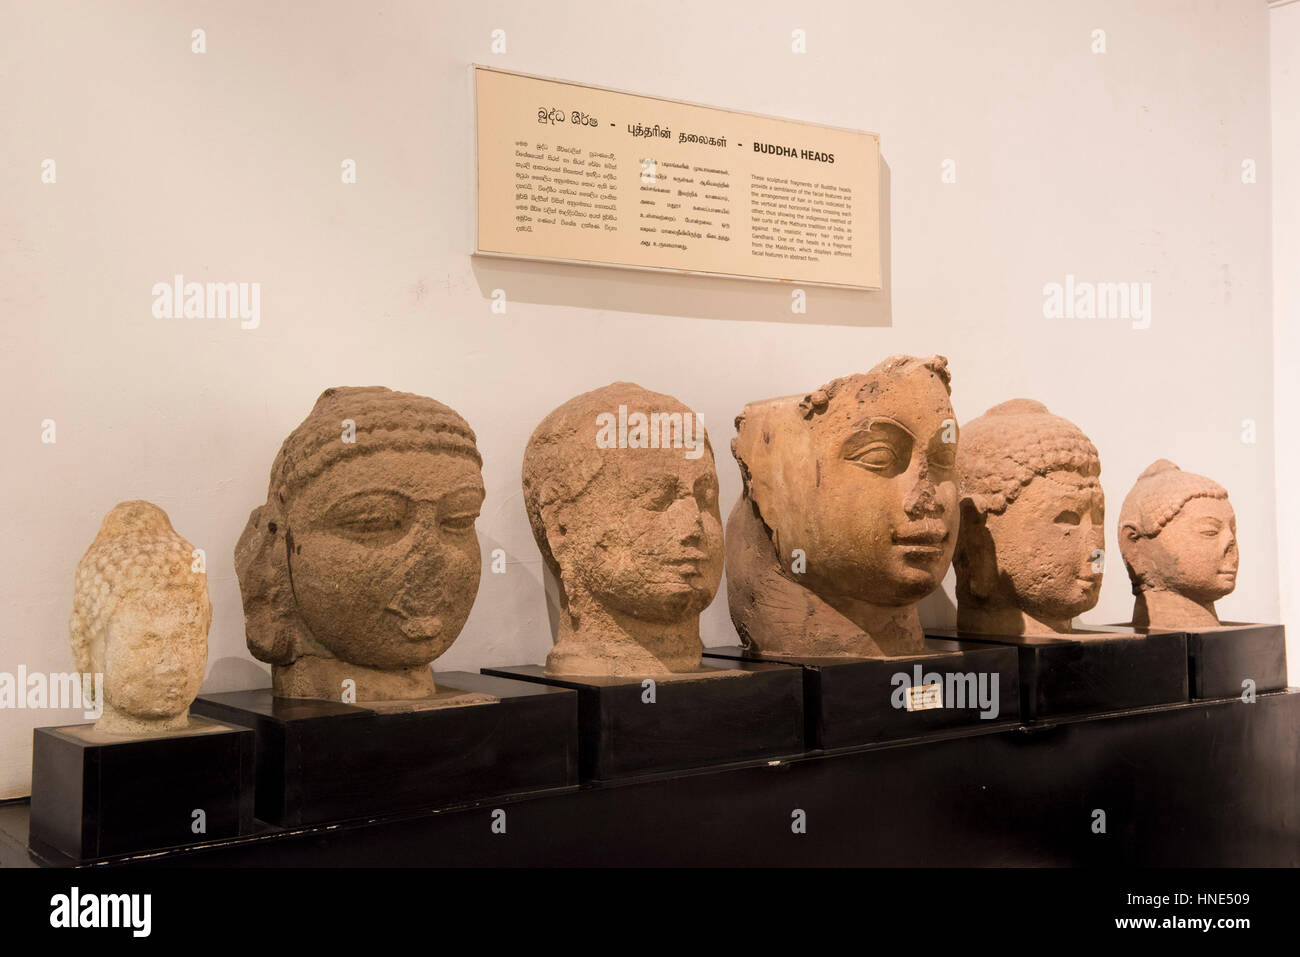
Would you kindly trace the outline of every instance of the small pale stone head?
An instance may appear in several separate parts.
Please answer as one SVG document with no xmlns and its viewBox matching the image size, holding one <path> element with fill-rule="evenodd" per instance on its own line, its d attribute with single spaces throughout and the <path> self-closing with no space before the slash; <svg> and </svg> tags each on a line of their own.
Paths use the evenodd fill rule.
<svg viewBox="0 0 1300 957">
<path fill-rule="evenodd" d="M 1145 469 L 1123 502 L 1119 518 L 1120 549 L 1136 596 L 1152 606 L 1150 626 L 1177 627 L 1195 623 L 1179 612 L 1176 603 L 1163 602 L 1155 593 L 1179 596 L 1204 610 L 1217 623 L 1212 603 L 1234 591 L 1239 561 L 1235 514 L 1224 488 L 1207 477 L 1185 472 L 1169 461 L 1161 459 Z M 1187 608 L 1198 623 L 1208 623 L 1196 608 Z M 1165 612 L 1162 616 L 1153 610 L 1158 603 Z"/>
<path fill-rule="evenodd" d="M 165 511 L 146 501 L 127 501 L 116 506 L 107 514 L 96 537 L 77 567 L 70 635 L 75 664 L 82 674 L 103 675 L 103 713 L 95 727 L 108 732 L 138 734 L 188 727 L 188 710 L 203 681 L 207 657 L 207 637 L 212 614 L 204 568 L 192 545 L 175 532 Z"/>
<path fill-rule="evenodd" d="M 565 674 L 647 674 L 688 671 L 699 666 L 701 651 L 697 620 L 717 592 L 723 566 L 722 535 L 714 457 L 701 418 L 675 398 L 623 381 L 577 396 L 554 410 L 537 426 L 525 449 L 522 471 L 524 503 L 540 552 L 560 587 L 560 612 L 555 645 L 547 659 L 548 672 Z"/>
<path fill-rule="evenodd" d="M 1104 496 L 1099 482 L 1100 464 L 1096 448 L 1083 432 L 1036 401 L 1018 398 L 996 406 L 964 427 L 958 456 L 961 481 L 961 534 L 955 561 L 960 628 L 973 631 L 1047 634 L 1071 630 L 1071 619 L 1093 607 L 1099 598 L 1104 554 Z"/>
<path fill-rule="evenodd" d="M 277 696 L 338 698 L 338 677 L 355 679 L 358 700 L 425 697 L 434 691 L 428 665 L 451 645 L 468 619 L 480 578 L 480 548 L 474 527 L 485 495 L 475 434 L 460 414 L 433 399 L 380 387 L 326 389 L 307 418 L 286 438 L 272 467 L 266 503 L 253 511 L 236 549 L 236 565 L 243 597 L 248 646 L 256 658 L 273 663 Z"/>
<path fill-rule="evenodd" d="M 856 600 L 879 606 L 910 606 L 939 587 L 953 556 L 958 526 L 956 470 L 958 431 L 950 400 L 950 376 L 945 357 L 893 356 L 864 373 L 836 379 L 811 394 L 751 403 L 737 419 L 737 435 L 731 448 L 741 468 L 747 494 L 769 532 L 777 555 L 787 564 L 797 548 L 807 561 L 797 580 L 827 601 Z"/>
</svg>

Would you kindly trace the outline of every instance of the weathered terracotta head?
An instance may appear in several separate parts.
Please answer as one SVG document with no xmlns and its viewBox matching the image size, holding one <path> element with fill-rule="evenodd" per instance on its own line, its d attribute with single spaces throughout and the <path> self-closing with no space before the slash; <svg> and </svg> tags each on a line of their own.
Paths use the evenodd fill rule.
<svg viewBox="0 0 1300 957">
<path fill-rule="evenodd" d="M 585 675 L 653 675 L 698 669 L 702 652 L 697 619 L 716 594 L 722 571 L 722 535 L 714 461 L 701 418 L 676 399 L 629 383 L 615 383 L 571 399 L 549 414 L 533 432 L 525 450 L 522 471 L 524 502 L 539 550 L 559 585 L 561 606 L 555 646 L 547 657 L 547 673 Z"/>
<path fill-rule="evenodd" d="M 914 604 L 939 586 L 951 560 L 957 533 L 956 453 L 959 435 L 950 401 L 950 378 L 945 357 L 893 356 L 866 373 L 837 379 L 810 394 L 750 403 L 739 417 L 732 450 L 741 468 L 745 492 L 729 522 L 728 575 L 732 615 L 742 635 L 757 651 L 778 654 L 880 656 L 919 651 L 923 639 Z"/>
<path fill-rule="evenodd" d="M 379 387 L 330 389 L 321 394 L 308 418 L 286 438 L 272 467 L 266 503 L 253 511 L 236 549 L 236 566 L 243 596 L 247 640 L 254 657 L 272 663 L 276 696 L 339 699 L 345 679 L 354 682 L 357 701 L 420 698 L 435 692 L 429 664 L 452 644 L 469 616 L 480 578 L 480 550 L 474 526 L 485 494 L 474 432 L 459 414 L 434 399 Z"/>
<path fill-rule="evenodd" d="M 1093 607 L 1099 598 L 1104 554 L 1104 496 L 1099 482 L 1100 464 L 1096 449 L 1086 435 L 1068 420 L 1051 414 L 1040 402 L 1019 398 L 997 405 L 964 426 L 958 458 L 961 481 L 961 530 L 955 563 L 960 630 L 1000 634 L 1052 634 L 1072 631 L 1072 618 Z"/>
<path fill-rule="evenodd" d="M 207 659 L 207 637 L 212 615 L 203 563 L 196 559 L 193 546 L 175 532 L 165 511 L 146 501 L 128 501 L 115 506 L 107 515 L 96 537 L 78 565 L 69 635 L 78 671 L 90 675 L 103 674 L 103 710 L 95 728 L 116 733 L 140 734 L 188 727 L 188 709 L 201 687 Z"/>
<path fill-rule="evenodd" d="M 1211 627 L 1220 624 L 1213 603 L 1234 590 L 1239 561 L 1235 515 L 1225 488 L 1207 477 L 1184 472 L 1171 462 L 1161 459 L 1145 469 L 1123 502 L 1119 519 L 1120 549 L 1136 596 L 1133 623 L 1136 627 L 1170 628 Z"/>
</svg>

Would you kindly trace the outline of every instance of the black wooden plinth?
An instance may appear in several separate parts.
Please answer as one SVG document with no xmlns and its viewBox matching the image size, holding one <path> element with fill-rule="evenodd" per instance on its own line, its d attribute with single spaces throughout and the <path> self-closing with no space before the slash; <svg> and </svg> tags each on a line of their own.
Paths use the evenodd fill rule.
<svg viewBox="0 0 1300 957">
<path fill-rule="evenodd" d="M 799 666 L 802 670 L 807 748 L 830 749 L 917 736 L 935 732 L 1019 720 L 1018 661 L 1016 649 L 1006 646 L 927 639 L 927 653 L 915 656 L 876 659 L 767 656 L 761 659 L 739 646 L 705 648 L 706 658 L 736 661 L 764 660 Z M 939 692 L 924 693 L 938 679 Z M 981 708 L 979 690 L 982 686 L 987 706 Z M 973 676 L 973 680 L 959 680 L 956 676 Z"/>
<path fill-rule="evenodd" d="M 1186 636 L 1181 633 L 1138 633 L 1128 629 L 1103 626 L 1075 634 L 1052 636 L 993 636 L 947 630 L 927 630 L 927 636 L 967 642 L 982 642 L 1015 647 L 1020 655 L 1021 720 L 1040 720 L 1085 713 L 1100 713 L 1189 701 Z"/>
<path fill-rule="evenodd" d="M 541 666 L 531 665 L 484 669 L 484 673 L 575 690 L 580 700 L 580 766 L 583 780 L 608 780 L 637 775 L 797 754 L 804 750 L 801 672 L 787 665 L 714 661 L 704 663 L 713 676 L 660 678 L 655 681 L 653 703 L 648 703 L 644 678 L 546 677 Z"/>
<path fill-rule="evenodd" d="M 1211 699 L 1240 697 L 1246 689 L 1245 681 L 1250 680 L 1256 693 L 1279 690 L 1286 687 L 1287 671 L 1285 630 L 1282 625 L 1226 623 L 1219 628 L 1187 633 L 1190 694 L 1193 699 Z"/>
<path fill-rule="evenodd" d="M 880 866 L 884 867 L 1057 866 L 1151 867 L 1300 866 L 1300 692 L 1261 693 L 1253 704 L 1236 699 L 1191 702 L 1011 727 L 975 729 L 862 747 L 810 753 L 788 760 L 763 760 L 511 797 L 500 804 L 509 820 L 506 834 L 493 831 L 496 804 L 420 811 L 296 829 L 270 828 L 254 836 L 146 855 L 125 855 L 108 864 L 158 866 L 390 866 Z M 0 867 L 28 863 L 63 866 L 77 863 L 57 855 L 26 854 L 27 806 L 0 805 Z M 807 820 L 803 834 L 791 831 L 796 810 Z M 1098 810 L 1105 813 L 1105 831 L 1097 830 Z"/>
<path fill-rule="evenodd" d="M 97 733 L 90 724 L 35 729 L 33 743 L 31 842 L 33 848 L 52 849 L 74 860 L 85 860 L 249 834 L 253 826 L 254 737 L 250 731 L 192 715 L 187 730 L 135 737 Z"/>
<path fill-rule="evenodd" d="M 293 826 L 341 820 L 424 807 L 449 806 L 512 793 L 577 786 L 577 696 L 571 692 L 464 672 L 443 672 L 436 675 L 439 692 L 454 690 L 495 696 L 496 702 L 424 710 L 394 711 L 309 699 L 276 699 L 269 689 L 199 696 L 192 710 L 256 730 L 257 817 L 276 825 Z"/>
</svg>

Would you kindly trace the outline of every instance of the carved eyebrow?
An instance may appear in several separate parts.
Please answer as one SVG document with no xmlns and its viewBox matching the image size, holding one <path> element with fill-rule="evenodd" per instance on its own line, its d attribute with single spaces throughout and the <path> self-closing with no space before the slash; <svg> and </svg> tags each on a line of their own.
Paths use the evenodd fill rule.
<svg viewBox="0 0 1300 957">
<path fill-rule="evenodd" d="M 879 426 L 889 426 L 902 431 L 914 440 L 917 438 L 913 431 L 904 424 L 889 416 L 875 415 L 856 423 L 853 427 L 855 432 L 870 431 Z"/>
</svg>

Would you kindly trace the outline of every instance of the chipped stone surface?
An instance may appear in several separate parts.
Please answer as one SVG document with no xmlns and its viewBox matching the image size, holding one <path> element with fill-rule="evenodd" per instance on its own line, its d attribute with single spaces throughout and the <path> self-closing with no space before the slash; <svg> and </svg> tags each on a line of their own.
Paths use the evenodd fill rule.
<svg viewBox="0 0 1300 957">
<path fill-rule="evenodd" d="M 427 698 L 436 693 L 430 665 L 458 637 L 472 607 L 480 579 L 480 548 L 474 527 L 485 495 L 475 434 L 458 413 L 433 399 L 380 387 L 326 389 L 307 418 L 285 440 L 273 464 L 266 503 L 253 511 L 236 547 L 235 559 L 244 605 L 246 636 L 252 655 L 273 665 L 273 692 L 280 697 L 341 700 L 350 689 L 358 702 Z"/>
<path fill-rule="evenodd" d="M 925 645 L 915 604 L 939 587 L 952 558 L 958 527 L 956 464 L 958 432 L 950 401 L 950 378 L 945 357 L 892 356 L 865 373 L 837 379 L 810 394 L 750 403 L 739 417 L 732 447 L 744 480 L 744 492 L 728 520 L 726 558 L 730 612 L 745 645 L 762 654 L 814 657 L 887 657 L 920 653 Z"/>
<path fill-rule="evenodd" d="M 701 422 L 686 406 L 672 397 L 620 382 L 577 396 L 550 413 L 536 428 L 525 450 L 522 473 L 525 504 L 536 541 L 560 591 L 555 643 L 545 662 L 547 674 L 595 676 L 648 676 L 699 671 L 702 651 L 698 617 L 716 595 L 723 567 L 722 532 L 714 458 Z M 653 424 L 655 448 L 648 447 Z"/>
<path fill-rule="evenodd" d="M 1234 590 L 1239 562 L 1235 515 L 1225 488 L 1209 478 L 1180 470 L 1175 464 L 1161 458 L 1143 472 L 1123 502 L 1119 520 L 1120 549 L 1136 596 L 1132 621 L 1133 627 L 1160 629 L 1211 628 L 1220 625 L 1214 603 Z"/>
<path fill-rule="evenodd" d="M 103 711 L 94 728 L 103 733 L 141 735 L 185 729 L 189 726 L 188 710 L 204 679 L 207 654 L 207 637 L 212 615 L 205 572 L 196 566 L 193 546 L 174 530 L 165 511 L 146 501 L 127 501 L 115 506 L 106 516 L 97 535 L 77 566 L 69 637 L 78 670 L 84 674 L 103 674 Z"/>
<path fill-rule="evenodd" d="M 1099 482 L 1100 464 L 1097 451 L 1087 436 L 1068 420 L 1051 414 L 1043 404 L 1025 398 L 1003 402 L 964 426 L 958 456 L 961 490 L 961 531 L 955 559 L 959 630 L 988 634 L 1047 635 L 1074 632 L 1073 619 L 1097 604 L 1102 579 L 1104 539 L 1104 495 Z"/>
</svg>

